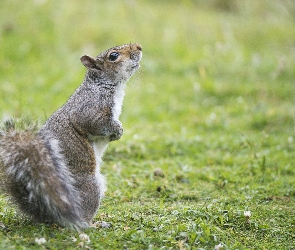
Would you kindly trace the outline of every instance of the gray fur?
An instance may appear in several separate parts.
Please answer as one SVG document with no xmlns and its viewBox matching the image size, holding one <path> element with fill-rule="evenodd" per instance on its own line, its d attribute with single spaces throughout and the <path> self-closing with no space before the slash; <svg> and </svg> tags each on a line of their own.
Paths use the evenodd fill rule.
<svg viewBox="0 0 295 250">
<path fill-rule="evenodd" d="M 63 226 L 79 229 L 89 226 L 96 213 L 105 191 L 105 180 L 100 171 L 101 158 L 109 142 L 120 139 L 123 133 L 122 125 L 119 120 L 124 94 L 123 90 L 127 81 L 138 68 L 141 57 L 141 46 L 137 44 L 129 44 L 112 48 L 104 52 L 95 58 L 88 56 L 81 57 L 81 61 L 87 69 L 84 81 L 66 103 L 49 118 L 37 134 L 32 128 L 20 132 L 14 127 L 13 122 L 6 122 L 6 130 L 0 133 L 0 155 L 2 175 L 5 175 L 5 189 L 12 197 L 21 210 L 37 221 L 58 223 Z M 120 53 L 117 60 L 111 60 L 109 55 L 114 52 Z"/>
</svg>

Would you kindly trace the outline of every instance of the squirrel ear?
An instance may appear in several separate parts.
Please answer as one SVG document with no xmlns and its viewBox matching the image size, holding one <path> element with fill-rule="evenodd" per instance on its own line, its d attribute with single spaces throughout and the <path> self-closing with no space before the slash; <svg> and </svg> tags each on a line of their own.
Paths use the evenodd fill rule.
<svg viewBox="0 0 295 250">
<path fill-rule="evenodd" d="M 86 55 L 85 55 L 80 58 L 80 59 L 83 65 L 88 69 L 102 70 L 101 69 L 100 65 L 99 67 L 99 62 L 94 58 L 90 56 Z"/>
</svg>

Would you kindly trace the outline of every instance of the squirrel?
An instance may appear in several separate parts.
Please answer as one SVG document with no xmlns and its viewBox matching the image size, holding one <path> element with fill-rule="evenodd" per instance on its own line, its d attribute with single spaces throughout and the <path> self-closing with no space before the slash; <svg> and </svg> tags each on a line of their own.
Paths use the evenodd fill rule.
<svg viewBox="0 0 295 250">
<path fill-rule="evenodd" d="M 73 228 L 77 230 L 87 228 L 92 225 L 92 220 L 96 214 L 102 198 L 106 189 L 106 182 L 104 176 L 99 172 L 103 154 L 110 141 L 119 140 L 123 133 L 122 125 L 119 120 L 124 96 L 124 89 L 128 80 L 140 67 L 139 63 L 142 57 L 142 48 L 140 44 L 134 43 L 110 48 L 96 57 L 85 55 L 80 58 L 81 62 L 87 69 L 83 83 L 79 86 L 64 105 L 51 115 L 38 132 L 34 128 L 17 129 L 13 120 L 9 119 L 4 122 L 4 127 L 0 133 L 0 169 L 4 192 L 9 195 L 18 208 L 36 222 L 54 223 L 64 227 Z"/>
</svg>

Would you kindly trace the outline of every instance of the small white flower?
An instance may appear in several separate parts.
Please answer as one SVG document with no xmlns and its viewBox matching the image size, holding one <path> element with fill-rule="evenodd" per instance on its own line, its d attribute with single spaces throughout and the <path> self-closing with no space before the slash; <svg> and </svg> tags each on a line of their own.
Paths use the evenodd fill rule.
<svg viewBox="0 0 295 250">
<path fill-rule="evenodd" d="M 35 242 L 39 245 L 44 244 L 46 243 L 46 239 L 44 238 L 35 238 Z"/>
<path fill-rule="evenodd" d="M 87 242 L 90 242 L 90 239 L 88 235 L 87 234 L 81 233 L 79 236 L 80 240 Z"/>
<path fill-rule="evenodd" d="M 216 244 L 214 250 L 219 250 L 223 249 L 223 244 L 221 243 L 220 242 L 217 246 Z"/>
<path fill-rule="evenodd" d="M 249 211 L 244 211 L 244 216 L 248 218 L 252 217 L 251 216 L 251 212 Z"/>
</svg>

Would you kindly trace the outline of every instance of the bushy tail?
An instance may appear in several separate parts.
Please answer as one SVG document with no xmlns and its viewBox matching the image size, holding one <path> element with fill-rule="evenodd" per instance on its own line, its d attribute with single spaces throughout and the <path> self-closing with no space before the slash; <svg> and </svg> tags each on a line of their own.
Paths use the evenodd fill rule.
<svg viewBox="0 0 295 250">
<path fill-rule="evenodd" d="M 4 190 L 12 197 L 12 199 L 24 213 L 30 216 L 37 221 L 42 222 L 56 223 L 66 227 L 78 229 L 89 226 L 84 220 L 80 204 L 79 192 L 74 188 L 74 180 L 71 175 L 65 164 L 59 149 L 57 141 L 49 137 L 41 137 L 32 126 L 24 130 L 19 130 L 15 128 L 15 124 L 10 120 L 5 122 L 5 127 L 0 133 L 0 166 Z"/>
</svg>

